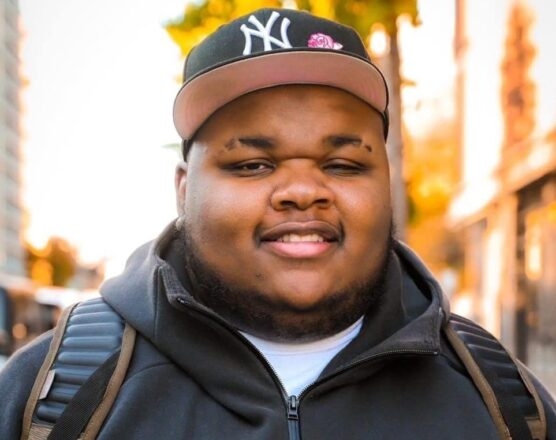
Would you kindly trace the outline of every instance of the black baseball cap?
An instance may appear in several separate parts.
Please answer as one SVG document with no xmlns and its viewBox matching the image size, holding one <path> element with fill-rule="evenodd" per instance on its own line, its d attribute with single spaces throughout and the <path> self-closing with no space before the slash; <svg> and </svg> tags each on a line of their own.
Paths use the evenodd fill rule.
<svg viewBox="0 0 556 440">
<path fill-rule="evenodd" d="M 264 8 L 234 20 L 222 26 L 191 50 L 185 61 L 184 72 L 184 82 L 175 99 L 173 112 L 174 124 L 185 145 L 208 118 L 217 110 L 238 97 L 254 91 L 279 85 L 298 84 L 326 85 L 344 90 L 360 98 L 381 114 L 384 124 L 384 136 L 388 131 L 388 91 L 383 75 L 372 62 L 360 36 L 350 27 L 297 10 Z"/>
</svg>

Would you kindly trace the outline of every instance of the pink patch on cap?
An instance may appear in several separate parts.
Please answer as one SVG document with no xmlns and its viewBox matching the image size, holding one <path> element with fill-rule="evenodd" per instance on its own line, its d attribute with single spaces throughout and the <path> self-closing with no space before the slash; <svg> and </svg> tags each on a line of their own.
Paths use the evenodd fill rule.
<svg viewBox="0 0 556 440">
<path fill-rule="evenodd" d="M 338 50 L 344 46 L 339 43 L 334 41 L 331 36 L 321 33 L 316 33 L 311 35 L 308 41 L 308 47 L 315 48 L 322 48 Z"/>
</svg>

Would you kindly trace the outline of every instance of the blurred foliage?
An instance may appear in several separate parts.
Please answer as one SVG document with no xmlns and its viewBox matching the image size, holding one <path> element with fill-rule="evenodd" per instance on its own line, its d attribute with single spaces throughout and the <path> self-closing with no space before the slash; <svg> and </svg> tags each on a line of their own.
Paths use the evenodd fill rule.
<svg viewBox="0 0 556 440">
<path fill-rule="evenodd" d="M 410 138 L 405 140 L 405 154 L 404 161 L 408 185 L 408 195 L 410 210 L 408 229 L 408 242 L 436 273 L 448 266 L 456 269 L 461 263 L 461 250 L 458 237 L 454 234 L 445 222 L 447 212 L 458 183 L 459 169 L 459 155 L 455 132 L 456 128 L 455 121 L 437 121 L 435 129 L 421 137 Z"/>
<path fill-rule="evenodd" d="M 232 19 L 246 14 L 252 10 L 263 7 L 281 7 L 281 1 L 277 0 L 205 0 L 205 1 L 194 3 L 188 3 L 185 8 L 183 16 L 166 24 L 165 27 L 172 40 L 180 47 L 182 55 L 185 56 L 194 46 L 198 44 L 209 34 L 213 32 L 218 28 Z"/>
<path fill-rule="evenodd" d="M 421 138 L 406 139 L 405 152 L 405 166 L 408 179 L 408 195 L 411 201 L 412 213 L 409 220 L 411 224 L 417 224 L 425 218 L 445 213 L 447 209 L 457 184 L 458 165 L 458 149 L 454 132 L 454 124 L 449 121 L 438 121 L 438 129 Z"/>
<path fill-rule="evenodd" d="M 552 143 L 556 145 L 556 126 L 549 130 L 548 132 L 545 136 L 546 143 L 547 142 Z"/>
<path fill-rule="evenodd" d="M 368 37 L 374 23 L 381 23 L 390 35 L 396 35 L 396 26 L 397 18 L 402 15 L 408 15 L 414 24 L 418 24 L 417 0 L 301 0 L 297 1 L 263 0 L 205 0 L 197 3 L 188 3 L 185 8 L 183 16 L 166 24 L 165 27 L 172 40 L 179 46 L 183 56 L 187 55 L 192 48 L 199 43 L 208 35 L 227 22 L 262 7 L 288 7 L 295 6 L 299 9 L 309 11 L 319 16 L 337 20 L 356 29 L 363 38 Z"/>
<path fill-rule="evenodd" d="M 523 141 L 527 139 L 533 131 L 535 123 L 534 114 L 536 86 L 529 76 L 529 70 L 536 54 L 536 50 L 530 38 L 531 28 L 533 21 L 531 13 L 526 6 L 517 2 L 511 9 L 508 22 L 508 33 L 505 43 L 505 54 L 501 65 L 502 77 L 501 95 L 505 132 L 504 146 L 510 146 Z"/>
<path fill-rule="evenodd" d="M 39 285 L 66 287 L 69 282 L 75 274 L 77 267 L 77 252 L 65 239 L 58 237 L 51 237 L 44 248 L 36 248 L 27 243 L 25 247 L 26 257 L 26 264 L 28 276 Z"/>
</svg>

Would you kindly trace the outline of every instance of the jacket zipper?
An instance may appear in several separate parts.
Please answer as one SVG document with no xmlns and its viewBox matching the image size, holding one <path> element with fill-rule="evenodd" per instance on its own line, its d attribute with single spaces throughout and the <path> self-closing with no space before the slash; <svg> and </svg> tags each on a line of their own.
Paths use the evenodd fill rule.
<svg viewBox="0 0 556 440">
<path fill-rule="evenodd" d="M 288 398 L 288 414 L 287 412 L 289 439 L 292 440 L 301 440 L 301 436 L 299 420 L 299 400 L 297 396 L 293 395 Z"/>
<path fill-rule="evenodd" d="M 183 298 L 177 298 L 177 301 L 183 306 L 212 319 L 216 322 L 228 329 L 233 336 L 239 338 L 249 347 L 253 353 L 261 362 L 266 368 L 280 390 L 286 407 L 286 413 L 288 426 L 289 440 L 301 440 L 301 436 L 299 420 L 299 399 L 296 395 L 288 396 L 284 385 L 273 367 L 268 361 L 252 343 L 240 333 L 218 317 L 198 308 L 194 305 L 189 303 Z"/>
<path fill-rule="evenodd" d="M 437 355 L 439 351 L 433 350 L 404 349 L 392 350 L 375 354 L 364 358 L 350 364 L 332 374 L 314 382 L 303 389 L 299 396 L 288 396 L 284 386 L 273 367 L 263 355 L 255 348 L 251 342 L 220 318 L 194 306 L 193 304 L 189 304 L 180 297 L 176 300 L 184 306 L 192 309 L 199 313 L 211 318 L 216 322 L 228 329 L 232 335 L 239 338 L 251 348 L 254 354 L 265 366 L 280 389 L 287 408 L 287 416 L 289 440 L 301 440 L 300 421 L 299 407 L 302 399 L 310 390 L 318 385 L 362 364 L 393 355 Z"/>
</svg>

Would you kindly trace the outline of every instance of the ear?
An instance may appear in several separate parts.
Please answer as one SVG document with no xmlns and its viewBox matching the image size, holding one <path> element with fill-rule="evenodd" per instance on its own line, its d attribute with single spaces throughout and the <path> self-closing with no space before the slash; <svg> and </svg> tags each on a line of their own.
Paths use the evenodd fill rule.
<svg viewBox="0 0 556 440">
<path fill-rule="evenodd" d="M 187 164 L 184 160 L 177 165 L 175 173 L 175 179 L 176 203 L 177 211 L 179 216 L 182 216 L 184 213 L 184 204 L 186 193 L 187 169 Z"/>
</svg>

